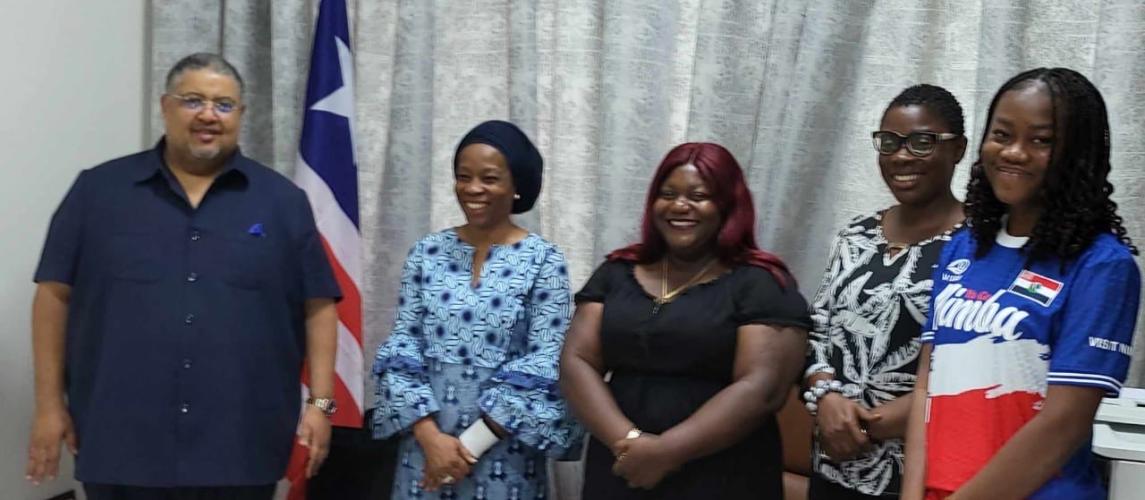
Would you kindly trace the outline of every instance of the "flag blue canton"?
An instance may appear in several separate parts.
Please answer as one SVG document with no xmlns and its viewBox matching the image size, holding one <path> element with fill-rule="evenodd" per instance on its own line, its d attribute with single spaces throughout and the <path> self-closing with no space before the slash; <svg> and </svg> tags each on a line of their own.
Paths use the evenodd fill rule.
<svg viewBox="0 0 1145 500">
<path fill-rule="evenodd" d="M 331 189 L 338 205 L 356 227 L 360 227 L 359 221 L 357 176 L 352 135 L 353 108 L 341 106 L 338 98 L 341 94 L 352 96 L 353 81 L 344 81 L 353 71 L 349 50 L 348 20 L 344 1 L 322 1 L 320 8 L 312 54 L 306 94 L 305 113 L 300 141 L 300 155 Z"/>
</svg>

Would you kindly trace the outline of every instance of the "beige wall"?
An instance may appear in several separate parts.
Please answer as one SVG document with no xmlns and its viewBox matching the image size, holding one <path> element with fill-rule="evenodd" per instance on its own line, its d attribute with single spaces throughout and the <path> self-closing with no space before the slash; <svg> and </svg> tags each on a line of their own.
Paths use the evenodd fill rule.
<svg viewBox="0 0 1145 500">
<path fill-rule="evenodd" d="M 0 242 L 0 452 L 0 496 L 7 500 L 42 500 L 74 487 L 71 459 L 66 460 L 60 479 L 35 488 L 23 480 L 27 434 L 33 412 L 30 330 L 30 303 L 34 286 L 31 280 L 51 214 L 80 170 L 111 158 L 139 150 L 143 145 L 147 96 L 144 92 L 146 4 L 144 0 L 91 1 L 87 0 L 0 0 L 0 114 Z"/>
</svg>

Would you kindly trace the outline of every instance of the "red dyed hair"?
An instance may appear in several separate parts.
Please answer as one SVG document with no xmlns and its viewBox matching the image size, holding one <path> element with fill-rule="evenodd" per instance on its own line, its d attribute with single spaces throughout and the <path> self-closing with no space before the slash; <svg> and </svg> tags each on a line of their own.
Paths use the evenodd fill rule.
<svg viewBox="0 0 1145 500">
<path fill-rule="evenodd" d="M 689 164 L 694 165 L 712 192 L 712 199 L 720 212 L 722 224 L 717 236 L 717 256 L 727 265 L 748 264 L 766 269 L 784 286 L 791 280 L 787 267 L 780 258 L 759 248 L 756 242 L 754 205 L 741 168 L 731 153 L 721 146 L 713 143 L 686 143 L 675 147 L 665 156 L 655 173 L 646 198 L 641 230 L 642 242 L 612 251 L 606 259 L 642 263 L 655 262 L 663 257 L 667 250 L 665 241 L 654 225 L 652 209 L 661 186 L 674 169 Z"/>
</svg>

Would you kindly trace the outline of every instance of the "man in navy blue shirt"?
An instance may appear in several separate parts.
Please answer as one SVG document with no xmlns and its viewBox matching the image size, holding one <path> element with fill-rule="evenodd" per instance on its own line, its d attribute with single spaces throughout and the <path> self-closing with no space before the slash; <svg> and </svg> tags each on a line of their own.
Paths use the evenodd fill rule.
<svg viewBox="0 0 1145 500">
<path fill-rule="evenodd" d="M 308 474 L 313 474 L 325 457 L 330 434 L 339 291 L 304 192 L 278 173 L 243 156 L 236 147 L 243 112 L 241 76 L 228 62 L 214 54 L 194 54 L 180 61 L 169 71 L 161 104 L 166 134 L 154 148 L 82 171 L 53 217 L 35 280 L 37 284 L 33 308 L 36 411 L 29 448 L 28 479 L 35 482 L 55 476 L 62 441 L 77 455 L 76 478 L 84 483 L 89 499 L 270 498 L 286 467 L 295 434 L 309 452 Z M 299 381 L 305 363 L 311 397 L 303 405 Z"/>
</svg>

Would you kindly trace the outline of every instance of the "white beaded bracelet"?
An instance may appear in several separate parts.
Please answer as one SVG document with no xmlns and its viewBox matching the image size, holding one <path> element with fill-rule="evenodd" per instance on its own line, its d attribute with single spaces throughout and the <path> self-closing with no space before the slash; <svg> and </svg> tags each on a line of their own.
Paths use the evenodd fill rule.
<svg viewBox="0 0 1145 500">
<path fill-rule="evenodd" d="M 808 367 L 805 371 L 803 377 L 804 379 L 809 378 L 817 373 L 822 373 L 834 376 L 836 371 L 830 364 L 821 362 L 820 363 L 816 363 Z"/>
<path fill-rule="evenodd" d="M 818 400 L 824 396 L 829 392 L 843 393 L 843 385 L 841 381 L 837 380 L 817 380 L 812 387 L 803 393 L 804 406 L 813 416 L 817 415 L 818 404 Z"/>
</svg>

